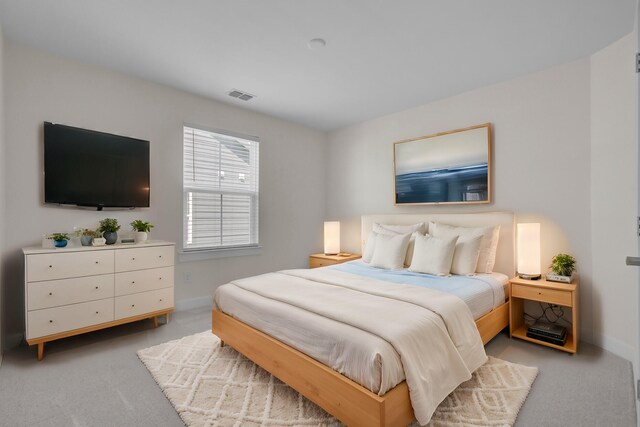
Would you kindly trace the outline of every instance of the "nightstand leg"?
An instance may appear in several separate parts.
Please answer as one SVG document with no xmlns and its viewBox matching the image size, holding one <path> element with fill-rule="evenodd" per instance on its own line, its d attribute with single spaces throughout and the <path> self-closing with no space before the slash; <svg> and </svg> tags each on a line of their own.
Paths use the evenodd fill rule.
<svg viewBox="0 0 640 427">
<path fill-rule="evenodd" d="M 44 342 L 40 343 L 38 343 L 37 348 L 37 355 L 38 361 L 42 361 L 43 360 Z"/>
<path fill-rule="evenodd" d="M 225 347 L 225 345 L 224 341 L 221 340 L 220 343 L 220 347 Z"/>
<path fill-rule="evenodd" d="M 157 328 L 158 326 L 158 321 L 157 316 L 154 316 L 153 319 L 154 324 L 154 328 Z"/>
</svg>

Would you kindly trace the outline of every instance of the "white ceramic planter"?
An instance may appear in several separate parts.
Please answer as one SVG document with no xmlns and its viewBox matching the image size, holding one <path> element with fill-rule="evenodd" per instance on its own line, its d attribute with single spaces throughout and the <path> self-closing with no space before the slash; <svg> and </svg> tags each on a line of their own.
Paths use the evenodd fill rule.
<svg viewBox="0 0 640 427">
<path fill-rule="evenodd" d="M 104 238 L 93 238 L 92 242 L 92 246 L 101 246 L 105 245 L 106 241 L 106 239 Z"/>
<path fill-rule="evenodd" d="M 144 243 L 147 241 L 148 237 L 148 233 L 146 232 L 136 232 L 135 235 L 136 242 L 137 244 Z"/>
</svg>

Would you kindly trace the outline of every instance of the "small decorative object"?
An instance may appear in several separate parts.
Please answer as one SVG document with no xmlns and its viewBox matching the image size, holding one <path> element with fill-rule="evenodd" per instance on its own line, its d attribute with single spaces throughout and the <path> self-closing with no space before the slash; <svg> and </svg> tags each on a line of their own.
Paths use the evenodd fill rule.
<svg viewBox="0 0 640 427">
<path fill-rule="evenodd" d="M 540 279 L 541 275 L 540 258 L 540 223 L 517 223 L 517 272 L 519 277 L 528 280 L 535 280 Z"/>
<path fill-rule="evenodd" d="M 491 182 L 490 153 L 491 128 L 490 123 L 396 142 L 394 146 L 395 205 L 412 204 L 457 203 L 474 204 L 491 202 Z"/>
<path fill-rule="evenodd" d="M 92 246 L 101 246 L 105 245 L 106 241 L 106 239 L 102 237 L 97 237 L 92 239 Z"/>
<path fill-rule="evenodd" d="M 137 219 L 132 222 L 131 225 L 133 229 L 136 233 L 135 232 L 136 238 L 136 243 L 142 243 L 147 242 L 148 234 L 154 226 L 150 222 Z"/>
<path fill-rule="evenodd" d="M 105 239 L 107 245 L 111 245 L 117 243 L 117 231 L 121 228 L 116 218 L 107 218 L 99 221 L 99 226 L 98 231 L 102 233 L 102 235 Z"/>
<path fill-rule="evenodd" d="M 575 267 L 576 261 L 573 256 L 561 253 L 555 256 L 552 260 L 550 267 L 553 272 L 546 275 L 547 280 L 565 283 L 571 283 L 575 276 Z"/>
<path fill-rule="evenodd" d="M 81 245 L 84 246 L 91 246 L 92 244 L 92 239 L 101 237 L 101 233 L 95 230 L 87 229 L 88 228 L 83 228 L 79 230 L 75 232 L 75 234 L 80 237 Z"/>
<path fill-rule="evenodd" d="M 325 255 L 337 255 L 340 251 L 340 221 L 325 221 L 324 224 L 324 251 Z"/>
<path fill-rule="evenodd" d="M 49 234 L 48 238 L 54 241 L 54 246 L 59 248 L 66 247 L 69 239 L 69 237 L 67 233 L 54 233 L 50 235 Z"/>
</svg>

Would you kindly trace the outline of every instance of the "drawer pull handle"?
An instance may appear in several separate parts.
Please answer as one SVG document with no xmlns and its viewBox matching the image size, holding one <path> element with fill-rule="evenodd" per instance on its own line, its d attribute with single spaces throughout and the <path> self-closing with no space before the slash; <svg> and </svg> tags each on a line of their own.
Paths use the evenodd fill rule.
<svg viewBox="0 0 640 427">
<path fill-rule="evenodd" d="M 135 307 L 135 304 L 132 304 L 131 307 Z"/>
<path fill-rule="evenodd" d="M 538 295 L 542 295 L 542 292 L 538 292 Z"/>
<path fill-rule="evenodd" d="M 52 268 L 52 265 L 49 265 L 49 268 Z"/>
<path fill-rule="evenodd" d="M 99 314 L 99 312 L 97 311 L 94 313 Z"/>
<path fill-rule="evenodd" d="M 95 261 L 95 264 L 99 264 L 99 261 Z"/>
<path fill-rule="evenodd" d="M 130 283 L 134 284 L 137 282 L 133 281 Z"/>
<path fill-rule="evenodd" d="M 159 280 L 162 280 L 162 277 L 159 277 Z"/>
<path fill-rule="evenodd" d="M 96 286 L 95 289 L 98 290 L 99 288 L 100 287 Z"/>
<path fill-rule="evenodd" d="M 135 261 L 135 257 L 133 257 L 132 260 Z"/>
<path fill-rule="evenodd" d="M 53 323 L 53 320 L 48 321 L 51 323 Z"/>
<path fill-rule="evenodd" d="M 160 303 L 161 302 L 164 300 L 160 299 Z"/>
<path fill-rule="evenodd" d="M 52 296 L 52 292 L 49 292 L 49 296 Z"/>
</svg>

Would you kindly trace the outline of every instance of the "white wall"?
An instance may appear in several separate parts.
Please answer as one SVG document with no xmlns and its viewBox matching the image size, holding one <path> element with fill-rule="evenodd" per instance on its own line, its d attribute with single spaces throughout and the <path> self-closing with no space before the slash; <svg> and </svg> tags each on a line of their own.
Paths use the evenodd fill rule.
<svg viewBox="0 0 640 427">
<path fill-rule="evenodd" d="M 638 268 L 626 266 L 624 262 L 626 256 L 637 254 L 636 218 L 638 214 L 638 198 L 637 79 L 633 67 L 636 45 L 635 32 L 592 56 L 591 61 L 591 215 L 593 299 L 594 303 L 592 324 L 595 343 L 612 350 L 636 362 L 638 323 Z"/>
<path fill-rule="evenodd" d="M 6 88 L 6 148 L 7 206 L 4 256 L 6 273 L 4 282 L 6 315 L 4 329 L 12 345 L 22 334 L 22 308 L 23 301 L 21 247 L 39 243 L 39 236 L 46 233 L 71 230 L 75 226 L 96 226 L 99 219 L 109 216 L 118 218 L 123 225 L 135 218 L 143 218 L 156 224 L 151 237 L 182 242 L 182 123 L 187 122 L 261 137 L 260 237 L 263 250 L 261 255 L 182 263 L 177 266 L 175 291 L 178 303 L 194 298 L 211 295 L 215 286 L 236 278 L 284 268 L 307 266 L 307 255 L 321 248 L 325 203 L 325 137 L 323 133 L 281 120 L 224 104 L 118 73 L 68 60 L 7 41 L 5 50 Z M 101 212 L 42 206 L 42 124 L 44 120 L 151 140 L 151 208 L 132 211 Z M 184 272 L 192 272 L 191 283 L 184 283 Z"/>
<path fill-rule="evenodd" d="M 504 210 L 515 211 L 518 221 L 539 221 L 542 225 L 542 266 L 545 270 L 554 254 L 567 251 L 577 257 L 580 276 L 581 328 L 584 338 L 590 338 L 591 324 L 591 275 L 590 200 L 590 64 L 587 58 L 530 75 L 352 126 L 330 133 L 327 160 L 327 216 L 344 222 L 342 235 L 344 250 L 360 251 L 359 216 L 369 213 L 464 212 Z M 461 206 L 428 206 L 394 207 L 392 142 L 487 122 L 493 123 L 493 187 L 494 201 L 491 205 Z"/>
</svg>

